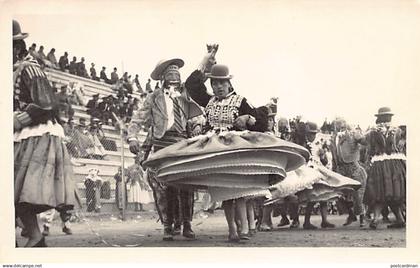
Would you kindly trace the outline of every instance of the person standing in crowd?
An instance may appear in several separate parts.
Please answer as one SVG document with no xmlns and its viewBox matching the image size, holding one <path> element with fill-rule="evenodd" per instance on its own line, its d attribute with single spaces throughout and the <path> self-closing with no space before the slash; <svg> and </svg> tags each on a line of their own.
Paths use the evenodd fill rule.
<svg viewBox="0 0 420 268">
<path fill-rule="evenodd" d="M 33 60 L 31 56 L 27 55 L 26 46 L 24 39 L 29 35 L 22 32 L 18 22 L 13 19 L 13 68 L 14 96 L 17 106 L 13 107 L 14 113 L 14 191 L 15 216 L 20 218 L 28 234 L 28 240 L 24 247 L 46 247 L 45 238 L 41 233 L 38 225 L 37 214 L 52 208 L 62 211 L 73 209 L 75 202 L 75 185 L 70 156 L 63 141 L 65 137 L 63 129 L 58 120 L 58 112 L 54 94 L 46 75 L 42 70 L 37 62 Z"/>
<path fill-rule="evenodd" d="M 406 155 L 407 146 L 406 141 L 406 126 L 404 125 L 399 126 L 399 128 L 401 131 L 400 138 L 397 144 L 397 149 L 398 147 L 399 152 L 404 153 L 402 154 Z"/>
<path fill-rule="evenodd" d="M 119 78 L 119 77 L 117 73 L 117 69 L 118 68 L 114 67 L 113 72 L 111 74 L 111 81 L 110 79 L 111 84 L 116 84 L 118 82 Z"/>
<path fill-rule="evenodd" d="M 183 67 L 184 63 L 183 59 L 172 59 L 159 62 L 151 74 L 151 77 L 155 80 L 161 80 L 163 87 L 149 95 L 143 105 L 133 116 L 128 129 L 128 139 L 130 151 L 134 154 L 140 153 L 140 145 L 136 135 L 143 127 L 147 129 L 151 128 L 152 144 L 155 153 L 156 152 L 170 145 L 187 138 L 187 120 L 194 117 L 188 107 L 192 102 L 179 92 L 182 90 L 185 91 L 182 87 L 179 68 Z M 163 240 L 168 241 L 173 240 L 173 235 L 179 233 L 181 226 L 174 224 L 176 218 L 181 211 L 183 229 L 182 233 L 184 237 L 191 238 L 195 237 L 191 224 L 193 213 L 193 203 L 194 199 L 193 192 L 188 190 L 180 190 L 172 186 L 162 184 L 157 181 L 154 173 L 149 173 L 148 177 L 150 185 L 154 194 L 154 198 L 161 222 L 164 226 Z M 150 88 L 150 78 L 148 82 Z M 147 149 L 149 152 L 152 148 Z"/>
<path fill-rule="evenodd" d="M 290 224 L 290 221 L 287 215 L 289 212 L 292 222 L 289 228 L 294 229 L 299 227 L 299 205 L 297 196 L 293 194 L 285 197 L 278 202 L 264 206 L 263 205 L 261 222 L 259 230 L 263 231 L 272 231 L 273 227 L 271 216 L 272 211 L 276 212 L 274 216 L 278 215 L 282 216 L 280 222 L 276 227 L 282 227 Z M 268 112 L 268 120 L 267 129 L 266 133 L 271 133 L 269 134 L 275 135 L 275 113 Z"/>
<path fill-rule="evenodd" d="M 389 206 L 396 217 L 396 222 L 387 226 L 390 228 L 405 228 L 405 221 L 403 217 L 401 209 L 405 203 L 406 199 L 406 156 L 398 150 L 397 144 L 401 138 L 401 130 L 391 124 L 393 113 L 389 107 L 383 107 L 378 110 L 376 122 L 376 128 L 370 130 L 365 138 L 368 145 L 368 149 L 371 160 L 364 198 L 365 203 L 374 210 L 374 216 L 369 226 L 373 229 L 376 229 L 378 225 L 378 219 L 384 207 Z"/>
<path fill-rule="evenodd" d="M 122 169 L 123 168 L 119 167 L 117 172 L 114 176 L 115 184 L 116 182 L 115 193 L 115 200 L 117 208 L 118 208 L 121 212 L 123 208 L 123 204 L 125 204 L 124 208 L 126 208 L 128 199 L 127 190 L 127 185 L 129 182 L 126 169 L 124 170 L 125 184 L 125 202 L 123 202 L 123 192 L 122 183 Z"/>
<path fill-rule="evenodd" d="M 94 211 L 95 213 L 99 213 L 101 209 L 101 202 L 100 198 L 101 188 L 103 180 L 99 175 L 98 177 L 99 171 L 100 170 L 96 168 L 92 168 L 88 170 L 88 174 L 85 178 L 84 185 L 85 183 L 86 194 L 87 212 L 91 212 Z"/>
<path fill-rule="evenodd" d="M 58 65 L 56 57 L 54 53 L 55 53 L 55 48 L 52 48 L 48 54 L 47 55 L 47 60 L 51 63 L 52 67 L 52 68 L 57 69 L 58 67 Z"/>
<path fill-rule="evenodd" d="M 134 203 L 134 210 L 139 212 L 144 210 L 143 204 L 147 204 L 153 202 L 153 201 L 149 194 L 151 190 L 147 183 L 144 179 L 144 173 L 142 169 L 139 164 L 134 164 L 127 169 L 130 186 L 130 191 L 128 194 L 128 203 Z"/>
<path fill-rule="evenodd" d="M 72 61 L 70 62 L 69 66 L 69 70 L 70 74 L 76 75 L 77 73 L 78 67 L 77 62 L 77 58 L 74 56 Z"/>
<path fill-rule="evenodd" d="M 92 80 L 93 80 L 99 81 L 99 77 L 98 79 L 96 72 L 95 65 L 94 63 L 91 63 L 90 74 Z"/>
<path fill-rule="evenodd" d="M 345 202 L 349 214 L 343 226 L 346 226 L 357 220 L 357 216 L 359 216 L 359 221 L 360 227 L 364 227 L 364 217 L 365 213 L 363 201 L 363 198 L 366 186 L 367 174 L 363 167 L 359 164 L 360 156 L 360 143 L 362 142 L 363 138 L 362 134 L 358 131 L 352 130 L 345 120 L 338 118 L 334 123 L 336 131 L 331 138 L 331 150 L 333 158 L 332 169 L 342 175 L 358 181 L 361 183 L 361 188 L 351 194 L 351 196 L 347 196 Z"/>
<path fill-rule="evenodd" d="M 146 93 L 150 93 L 154 91 L 152 89 L 151 86 L 151 81 L 149 78 L 148 81 L 146 84 Z"/>
<path fill-rule="evenodd" d="M 59 66 L 60 70 L 64 72 L 64 71 L 69 69 L 68 53 L 66 52 L 64 52 L 64 55 L 60 57 L 59 62 Z"/>
<path fill-rule="evenodd" d="M 305 145 L 309 151 L 311 151 L 312 156 L 312 160 L 317 164 L 322 166 L 321 158 L 319 152 L 316 151 L 316 148 L 314 143 L 318 130 L 317 124 L 313 122 L 309 122 L 305 124 L 306 126 L 306 130 L 303 136 L 305 141 Z M 322 221 L 321 222 L 321 228 L 335 228 L 335 225 L 331 223 L 327 220 L 328 214 L 328 200 L 320 200 L 319 202 Z M 313 212 L 314 207 L 317 202 L 310 200 L 306 205 L 304 223 L 302 228 L 311 230 L 313 229 L 317 229 L 316 225 L 311 224 L 310 219 Z"/>
<path fill-rule="evenodd" d="M 138 90 L 136 91 L 139 92 L 140 94 L 143 93 L 143 90 L 140 83 L 139 79 L 139 75 L 137 73 L 134 79 L 134 82 Z"/>
</svg>

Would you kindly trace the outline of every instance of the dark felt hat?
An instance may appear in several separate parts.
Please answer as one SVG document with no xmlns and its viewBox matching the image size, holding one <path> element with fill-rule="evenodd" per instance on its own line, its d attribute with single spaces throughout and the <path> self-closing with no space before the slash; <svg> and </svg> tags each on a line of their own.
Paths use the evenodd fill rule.
<svg viewBox="0 0 420 268">
<path fill-rule="evenodd" d="M 206 77 L 214 79 L 219 79 L 228 80 L 232 78 L 233 76 L 229 74 L 229 70 L 227 66 L 225 65 L 220 64 L 216 64 L 212 66 L 210 74 Z"/>
<path fill-rule="evenodd" d="M 15 20 L 13 20 L 13 26 L 12 24 L 13 34 L 13 40 L 22 40 L 28 37 L 30 35 L 27 33 L 22 33 L 21 30 L 20 24 Z"/>
<path fill-rule="evenodd" d="M 376 117 L 384 115 L 392 115 L 390 116 L 394 115 L 391 110 L 391 108 L 387 107 L 382 107 L 378 109 L 378 113 L 374 115 L 376 116 Z"/>
</svg>

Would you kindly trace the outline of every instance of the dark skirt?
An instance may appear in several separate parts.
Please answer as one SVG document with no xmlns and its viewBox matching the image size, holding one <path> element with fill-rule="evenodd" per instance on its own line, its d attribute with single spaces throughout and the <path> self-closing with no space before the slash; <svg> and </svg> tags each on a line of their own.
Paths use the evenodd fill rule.
<svg viewBox="0 0 420 268">
<path fill-rule="evenodd" d="M 371 205 L 376 203 L 387 204 L 401 204 L 405 202 L 406 198 L 406 164 L 405 160 L 393 159 L 388 160 L 378 161 L 373 163 L 369 170 L 365 194 L 364 197 L 364 203 Z"/>
<path fill-rule="evenodd" d="M 47 133 L 41 136 L 30 137 L 14 144 L 14 201 L 17 214 L 30 210 L 36 213 L 40 213 L 49 209 L 54 208 L 59 210 L 66 209 L 72 209 L 76 201 L 75 188 L 75 184 L 72 167 L 69 154 L 61 138 Z"/>
</svg>

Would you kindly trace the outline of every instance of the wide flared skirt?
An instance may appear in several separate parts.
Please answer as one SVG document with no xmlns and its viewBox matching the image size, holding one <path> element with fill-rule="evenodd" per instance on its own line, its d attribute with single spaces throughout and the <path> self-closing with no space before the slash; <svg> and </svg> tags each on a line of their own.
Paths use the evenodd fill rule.
<svg viewBox="0 0 420 268">
<path fill-rule="evenodd" d="M 304 148 L 298 145 L 284 141 L 268 134 L 247 131 L 243 132 L 234 131 L 218 134 L 214 133 L 184 140 L 160 150 L 145 162 L 146 166 L 156 169 L 157 178 L 160 182 L 177 186 L 195 189 L 205 189 L 210 192 L 214 201 L 220 201 L 248 196 L 259 196 L 269 194 L 268 187 L 280 181 L 286 176 L 286 172 L 297 168 L 304 164 L 309 157 L 309 152 Z"/>
<path fill-rule="evenodd" d="M 14 143 L 14 201 L 17 210 L 22 209 L 30 209 L 38 213 L 52 208 L 63 209 L 72 209 L 76 200 L 75 184 L 72 167 L 67 149 L 61 137 L 55 136 L 46 133 L 41 136 L 33 136 Z"/>
<path fill-rule="evenodd" d="M 401 204 L 405 202 L 406 198 L 406 161 L 399 159 L 389 159 L 381 161 L 375 161 L 369 169 L 364 198 L 364 203 L 371 205 L 375 203 L 381 203 L 383 204 L 388 203 Z"/>
<path fill-rule="evenodd" d="M 303 166 L 293 172 L 289 172 L 284 180 L 270 188 L 272 198 L 265 202 L 266 205 L 278 202 L 284 198 L 291 195 L 296 195 L 300 203 L 309 202 L 313 202 L 326 201 L 346 195 L 360 188 L 361 186 L 360 182 L 341 175 L 328 169 L 323 166 L 317 165 L 310 166 Z"/>
</svg>

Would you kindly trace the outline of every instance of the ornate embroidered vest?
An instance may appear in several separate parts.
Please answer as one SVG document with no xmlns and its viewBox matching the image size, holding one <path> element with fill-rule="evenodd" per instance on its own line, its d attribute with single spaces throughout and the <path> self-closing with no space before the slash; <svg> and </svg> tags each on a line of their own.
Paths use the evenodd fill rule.
<svg viewBox="0 0 420 268">
<path fill-rule="evenodd" d="M 224 99 L 220 100 L 215 96 L 211 98 L 206 107 L 205 110 L 209 124 L 212 129 L 232 129 L 234 120 L 239 116 L 239 108 L 242 102 L 243 97 L 235 94 L 232 94 Z"/>
</svg>

